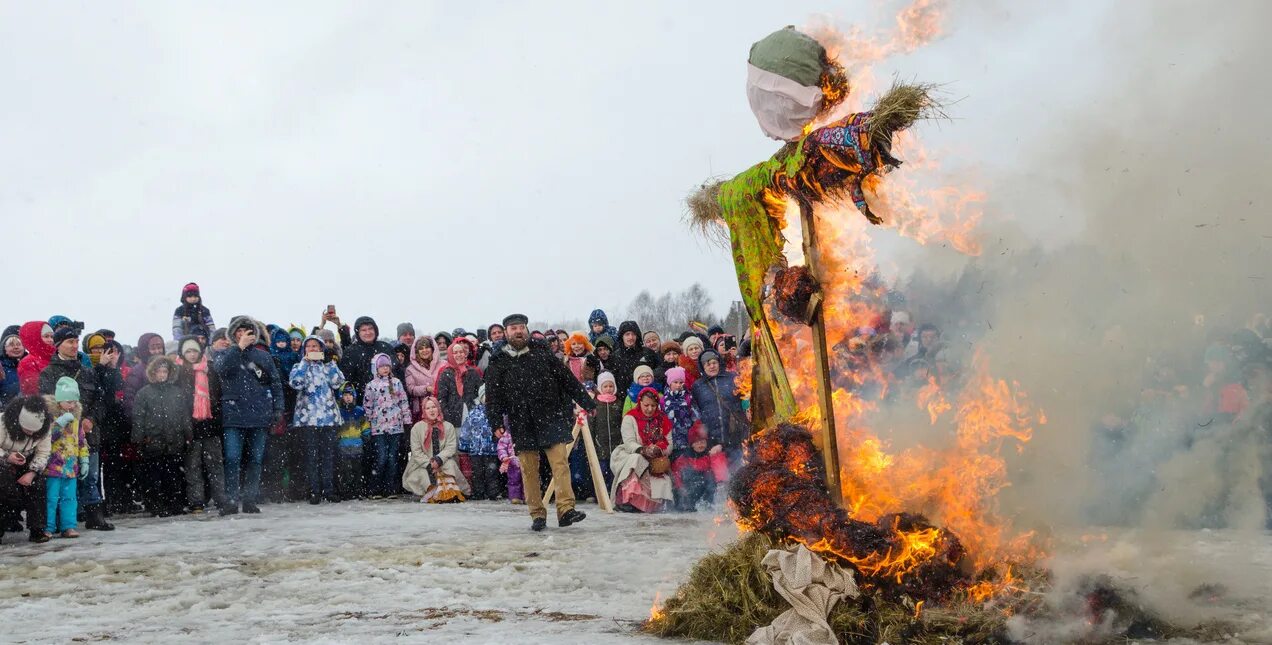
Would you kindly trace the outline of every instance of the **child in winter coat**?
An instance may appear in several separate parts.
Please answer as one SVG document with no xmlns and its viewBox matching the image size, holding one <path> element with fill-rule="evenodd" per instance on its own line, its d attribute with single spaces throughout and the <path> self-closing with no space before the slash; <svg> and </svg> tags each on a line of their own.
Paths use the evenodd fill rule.
<svg viewBox="0 0 1272 645">
<path fill-rule="evenodd" d="M 45 469 L 46 485 L 46 512 L 44 536 L 50 538 L 55 532 L 66 538 L 76 538 L 80 535 L 75 529 L 77 522 L 77 486 L 79 476 L 87 476 L 89 456 L 87 438 L 80 425 L 82 415 L 79 386 L 73 378 L 63 376 L 56 381 L 54 396 L 46 399 L 49 415 L 53 417 L 49 458 Z"/>
<path fill-rule="evenodd" d="M 341 392 L 339 407 L 341 418 L 341 424 L 338 432 L 339 464 L 337 475 L 337 482 L 340 498 L 345 500 L 363 497 L 366 493 L 366 483 L 363 476 L 362 465 L 364 446 L 370 439 L 370 426 L 362 406 L 357 405 L 357 391 L 355 385 L 346 383 Z"/>
<path fill-rule="evenodd" d="M 363 405 L 370 424 L 372 445 L 374 456 L 372 470 L 372 498 L 380 498 L 395 494 L 399 490 L 397 457 L 405 427 L 410 423 L 410 408 L 403 383 L 393 375 L 393 361 L 387 354 L 380 353 L 374 356 L 372 361 L 375 377 L 368 383 L 364 394 Z"/>
<path fill-rule="evenodd" d="M 472 490 L 471 499 L 498 500 L 502 496 L 496 445 L 485 411 L 485 385 L 479 386 L 477 402 L 461 426 L 459 433 L 459 450 L 469 455 L 472 472 L 471 484 Z"/>
<path fill-rule="evenodd" d="M 682 512 L 692 512 L 697 510 L 698 504 L 703 503 L 710 505 L 714 504 L 717 484 L 726 480 L 728 475 L 727 460 L 718 441 L 712 441 L 705 426 L 700 422 L 694 424 L 687 434 L 687 446 L 679 451 L 672 464 L 675 488 L 675 507 Z"/>
<path fill-rule="evenodd" d="M 667 388 L 663 400 L 663 411 L 672 422 L 672 435 L 671 439 L 672 459 L 676 456 L 680 450 L 687 449 L 690 442 L 688 436 L 689 429 L 699 420 L 693 404 L 692 396 L 685 387 L 686 375 L 684 368 L 675 367 L 666 370 Z"/>
<path fill-rule="evenodd" d="M 183 287 L 180 306 L 174 311 L 172 323 L 173 339 L 179 341 L 191 335 L 196 325 L 206 330 L 212 330 L 216 328 L 210 310 L 202 303 L 199 285 L 192 282 Z"/>
<path fill-rule="evenodd" d="M 309 336 L 303 341 L 303 359 L 293 367 L 289 376 L 289 385 L 298 392 L 295 412 L 292 425 L 302 433 L 305 445 L 307 479 L 309 486 L 309 504 L 318 504 L 324 496 L 329 502 L 339 502 L 334 484 L 333 463 L 338 431 L 342 420 L 335 393 L 345 384 L 345 378 L 335 362 L 327 360 L 326 344 L 316 336 Z"/>
<path fill-rule="evenodd" d="M 623 443 L 621 428 L 623 419 L 624 401 L 618 397 L 616 381 L 612 373 L 603 371 L 598 377 L 598 392 L 595 399 L 597 407 L 590 422 L 590 427 L 596 447 L 597 455 L 607 488 L 612 486 L 613 475 L 610 464 L 610 457 L 614 450 Z"/>
<path fill-rule="evenodd" d="M 172 359 L 165 355 L 152 358 L 146 369 L 149 384 L 139 391 L 134 402 L 134 415 L 131 439 L 141 453 L 143 480 L 146 484 L 144 494 L 146 505 L 152 516 L 165 517 L 181 514 L 183 509 L 183 466 L 187 445 L 193 440 L 192 393 L 178 384 L 176 365 Z"/>
<path fill-rule="evenodd" d="M 628 390 L 627 397 L 623 409 L 624 414 L 636 407 L 639 394 L 643 389 L 651 387 L 660 393 L 663 388 L 655 382 L 653 371 L 651 367 L 644 365 L 638 365 L 633 372 L 633 380 Z"/>
<path fill-rule="evenodd" d="M 524 491 L 520 464 L 511 435 L 506 432 L 502 427 L 496 430 L 497 446 L 497 456 L 500 462 L 499 471 L 507 476 L 507 487 L 509 500 L 513 504 L 524 504 Z"/>
</svg>

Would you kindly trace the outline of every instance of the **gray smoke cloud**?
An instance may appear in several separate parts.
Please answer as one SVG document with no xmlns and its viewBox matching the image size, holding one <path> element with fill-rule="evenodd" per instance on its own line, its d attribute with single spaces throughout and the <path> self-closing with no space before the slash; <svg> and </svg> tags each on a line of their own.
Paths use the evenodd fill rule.
<svg viewBox="0 0 1272 645">
<path fill-rule="evenodd" d="M 1104 573 L 1139 592 L 1146 605 L 1187 625 L 1221 614 L 1199 608 L 1192 594 L 1200 584 L 1219 582 L 1238 606 L 1272 592 L 1246 569 L 1241 548 L 1210 551 L 1185 545 L 1218 539 L 1185 529 L 1212 526 L 1239 530 L 1262 529 L 1268 518 L 1262 488 L 1272 477 L 1268 429 L 1257 411 L 1269 400 L 1266 380 L 1252 379 L 1248 412 L 1231 424 L 1204 414 L 1202 378 L 1206 345 L 1245 326 L 1254 315 L 1272 310 L 1272 182 L 1268 181 L 1272 127 L 1265 110 L 1272 101 L 1272 46 L 1265 32 L 1272 19 L 1272 3 L 1232 1 L 1199 13 L 1199 5 L 1184 2 L 1116 3 L 1099 28 L 1098 91 L 1083 105 L 1037 105 L 1022 99 L 1020 108 L 1034 113 L 1037 131 L 1026 136 L 1012 169 L 989 175 L 984 254 L 952 269 L 949 255 L 924 250 L 900 255 L 899 265 L 916 267 L 900 281 L 910 298 L 949 328 L 952 346 L 985 348 L 996 375 L 1017 380 L 1049 418 L 1022 455 L 1010 457 L 1012 485 L 1001 494 L 1002 509 L 1023 528 L 1036 528 L 1059 539 L 1053 606 L 1066 608 L 1091 574 Z M 1063 620 L 1048 625 L 1018 624 L 1016 636 L 1036 642 L 1072 641 L 1084 628 Z M 1060 537 L 1102 523 L 1118 525 L 1092 546 L 1065 545 Z M 1114 448 L 1113 436 L 1126 424 L 1133 427 Z M 1192 558 L 1210 558 L 1205 567 L 1187 563 Z M 1169 402 L 1147 406 L 1153 396 Z"/>
</svg>

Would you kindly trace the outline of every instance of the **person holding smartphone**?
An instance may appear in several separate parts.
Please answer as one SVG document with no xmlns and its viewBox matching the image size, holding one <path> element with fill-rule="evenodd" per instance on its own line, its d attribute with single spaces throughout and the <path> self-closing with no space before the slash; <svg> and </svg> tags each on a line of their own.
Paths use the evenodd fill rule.
<svg viewBox="0 0 1272 645">
<path fill-rule="evenodd" d="M 298 392 L 292 426 L 302 434 L 309 488 L 309 504 L 319 504 L 323 498 L 330 502 L 340 502 L 334 483 L 333 464 L 339 429 L 343 421 L 337 402 L 337 394 L 345 383 L 345 377 L 335 362 L 330 360 L 324 343 L 319 337 L 311 335 L 304 340 L 302 360 L 290 370 L 289 385 Z"/>
<path fill-rule="evenodd" d="M 239 512 L 240 492 L 243 513 L 259 513 L 260 478 L 266 443 L 266 429 L 282 420 L 284 400 L 282 381 L 272 358 L 258 343 L 258 336 L 265 326 L 250 317 L 240 316 L 233 319 L 227 331 L 232 345 L 215 356 L 214 367 L 222 383 L 221 395 L 224 442 L 227 505 L 220 510 L 221 515 L 233 515 Z M 245 446 L 248 452 L 248 466 L 240 482 L 240 467 Z"/>
</svg>

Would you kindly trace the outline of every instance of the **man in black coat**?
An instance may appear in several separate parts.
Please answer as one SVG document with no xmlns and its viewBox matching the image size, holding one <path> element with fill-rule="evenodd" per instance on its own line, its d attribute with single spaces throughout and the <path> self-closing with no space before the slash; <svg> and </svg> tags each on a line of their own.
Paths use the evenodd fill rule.
<svg viewBox="0 0 1272 645">
<path fill-rule="evenodd" d="M 619 346 L 613 351 L 612 366 L 620 398 L 628 395 L 628 390 L 633 382 L 633 374 L 635 369 L 641 365 L 647 366 L 652 370 L 658 367 L 660 359 L 655 352 L 642 345 L 642 333 L 638 323 L 629 320 L 621 323 L 618 329 L 619 337 L 616 341 Z"/>
<path fill-rule="evenodd" d="M 349 327 L 340 325 L 338 319 L 333 319 L 339 326 L 341 344 L 343 348 L 343 355 L 339 363 L 339 368 L 344 375 L 348 384 L 354 385 L 360 398 L 365 390 L 365 386 L 374 378 L 372 363 L 374 356 L 382 353 L 388 355 L 393 363 L 393 370 L 396 375 L 400 368 L 392 346 L 388 342 L 379 340 L 379 329 L 377 323 L 370 316 L 361 316 L 354 321 L 351 338 Z"/>
<path fill-rule="evenodd" d="M 571 439 L 574 403 L 589 411 L 596 405 L 563 362 L 556 358 L 544 343 L 530 341 L 526 315 L 512 314 L 503 320 L 507 341 L 492 357 L 485 377 L 487 414 L 491 429 L 503 429 L 512 435 L 520 462 L 526 502 L 532 518 L 532 530 L 541 532 L 546 526 L 547 511 L 542 500 L 539 473 L 540 450 L 547 456 L 556 484 L 556 504 L 559 527 L 566 527 L 585 519 L 585 514 L 575 509 L 575 498 L 572 490 L 567 447 Z"/>
</svg>

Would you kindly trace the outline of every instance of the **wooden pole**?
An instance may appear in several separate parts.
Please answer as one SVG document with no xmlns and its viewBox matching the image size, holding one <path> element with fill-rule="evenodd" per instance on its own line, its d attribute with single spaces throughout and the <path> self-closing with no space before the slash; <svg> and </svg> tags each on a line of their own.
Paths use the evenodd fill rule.
<svg viewBox="0 0 1272 645">
<path fill-rule="evenodd" d="M 829 354 L 826 337 L 823 308 L 820 294 L 815 294 L 810 304 L 809 323 L 811 327 L 817 371 L 817 385 L 821 424 L 821 447 L 826 475 L 826 481 L 832 500 L 842 507 L 842 500 L 836 430 L 833 403 L 833 387 L 830 376 Z M 796 196 L 800 211 L 805 262 L 813 278 L 822 284 L 822 277 L 817 252 L 817 238 L 812 203 L 805 199 Z"/>
<path fill-rule="evenodd" d="M 580 414 L 572 431 L 572 438 L 567 448 L 567 459 L 581 436 L 583 441 L 593 482 L 594 491 L 598 505 L 602 510 L 608 513 L 614 513 L 614 507 L 608 493 L 591 432 L 585 417 Z M 555 477 L 552 477 L 543 498 L 543 505 L 550 504 L 555 494 Z"/>
</svg>

